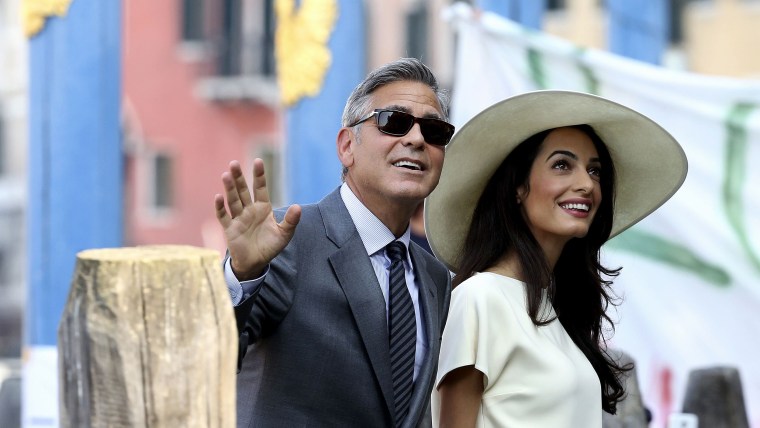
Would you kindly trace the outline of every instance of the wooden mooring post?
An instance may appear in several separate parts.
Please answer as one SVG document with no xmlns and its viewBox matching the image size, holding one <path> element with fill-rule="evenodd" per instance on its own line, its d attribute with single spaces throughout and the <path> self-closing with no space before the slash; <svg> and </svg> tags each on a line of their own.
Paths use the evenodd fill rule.
<svg viewBox="0 0 760 428">
<path fill-rule="evenodd" d="M 219 254 L 213 250 L 182 246 L 150 246 L 142 247 L 88 250 L 78 253 L 73 281 L 58 331 L 60 391 L 60 422 L 62 427 L 207 427 L 232 428 L 235 424 L 235 381 L 237 350 L 237 333 L 232 309 L 222 273 Z"/>
<path fill-rule="evenodd" d="M 691 370 L 689 374 L 683 406 L 683 412 L 693 414 L 698 417 L 699 428 L 750 428 L 746 412 L 739 370 L 733 367 L 717 366 L 707 368 Z"/>
</svg>

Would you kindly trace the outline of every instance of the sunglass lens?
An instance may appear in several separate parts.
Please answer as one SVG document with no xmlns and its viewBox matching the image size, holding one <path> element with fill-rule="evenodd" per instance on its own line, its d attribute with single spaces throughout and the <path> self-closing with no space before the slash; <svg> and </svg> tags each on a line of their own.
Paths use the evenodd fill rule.
<svg viewBox="0 0 760 428">
<path fill-rule="evenodd" d="M 378 127 L 381 131 L 394 136 L 401 136 L 406 134 L 412 127 L 414 123 L 414 117 L 406 113 L 394 111 L 380 111 L 377 116 L 377 123 Z"/>
<path fill-rule="evenodd" d="M 403 112 L 387 110 L 377 110 L 377 125 L 379 130 L 384 133 L 395 136 L 401 136 L 405 135 L 411 130 L 416 120 L 419 123 L 421 132 L 426 142 L 430 144 L 445 146 L 452 137 L 454 130 L 453 126 L 441 120 L 424 118 L 415 118 L 413 115 Z"/>
<path fill-rule="evenodd" d="M 426 141 L 431 144 L 445 146 L 449 141 L 453 133 L 453 127 L 442 121 L 434 120 L 430 120 L 424 122 L 420 121 L 421 131 Z"/>
</svg>

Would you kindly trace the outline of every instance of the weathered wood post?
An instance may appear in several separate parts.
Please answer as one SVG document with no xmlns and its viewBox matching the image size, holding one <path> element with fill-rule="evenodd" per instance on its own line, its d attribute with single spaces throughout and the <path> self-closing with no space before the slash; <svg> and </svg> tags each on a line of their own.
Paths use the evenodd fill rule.
<svg viewBox="0 0 760 428">
<path fill-rule="evenodd" d="M 152 246 L 146 247 L 89 250 L 78 253 L 73 281 L 59 329 L 60 422 L 62 427 L 207 427 L 232 428 L 235 424 L 235 381 L 237 350 L 237 335 L 233 312 L 222 274 L 219 254 L 213 250 L 182 246 Z"/>
<path fill-rule="evenodd" d="M 698 417 L 699 427 L 720 428 L 749 428 L 748 420 L 743 397 L 741 382 L 738 370 L 732 367 L 710 367 L 710 368 L 691 370 L 688 377 L 683 407 L 683 412 L 694 414 Z"/>
</svg>

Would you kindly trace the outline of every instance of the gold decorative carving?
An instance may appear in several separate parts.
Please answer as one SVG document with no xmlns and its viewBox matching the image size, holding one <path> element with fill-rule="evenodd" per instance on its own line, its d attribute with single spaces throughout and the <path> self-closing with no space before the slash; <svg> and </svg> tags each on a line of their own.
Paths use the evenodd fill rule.
<svg viewBox="0 0 760 428">
<path fill-rule="evenodd" d="M 277 26 L 275 37 L 275 54 L 277 65 L 277 75 L 282 103 L 287 106 L 291 106 L 305 96 L 316 96 L 321 90 L 326 73 L 332 63 L 332 56 L 327 44 L 337 21 L 338 11 L 337 0 L 302 0 L 300 7 L 296 7 L 295 0 L 276 0 L 275 7 Z"/>
<path fill-rule="evenodd" d="M 23 30 L 27 37 L 31 37 L 35 35 L 43 29 L 47 17 L 55 15 L 61 17 L 65 16 L 72 0 L 22 0 L 21 7 L 21 14 Z"/>
</svg>

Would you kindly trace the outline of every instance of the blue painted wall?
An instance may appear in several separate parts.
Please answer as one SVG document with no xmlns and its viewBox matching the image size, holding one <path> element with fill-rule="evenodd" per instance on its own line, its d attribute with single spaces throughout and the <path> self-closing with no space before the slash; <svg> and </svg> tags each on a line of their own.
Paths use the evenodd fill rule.
<svg viewBox="0 0 760 428">
<path fill-rule="evenodd" d="M 609 18 L 608 45 L 611 52 L 624 56 L 654 64 L 660 64 L 669 43 L 670 19 L 670 2 L 665 0 L 607 0 L 605 3 Z M 547 0 L 477 0 L 475 6 L 487 11 L 493 12 L 533 29 L 542 29 L 541 21 L 547 6 Z"/>
<path fill-rule="evenodd" d="M 607 0 L 607 7 L 609 15 L 609 50 L 614 53 L 631 58 L 653 64 L 661 64 L 663 55 L 669 44 L 670 10 L 670 2 L 665 0 Z"/>
<path fill-rule="evenodd" d="M 28 293 L 25 330 L 26 346 L 56 345 L 58 325 L 71 283 L 77 252 L 91 248 L 120 246 L 122 242 L 122 160 L 120 122 L 121 79 L 121 2 L 116 0 L 74 0 L 64 18 L 49 18 L 45 28 L 30 40 L 29 182 L 27 215 L 28 257 Z"/>
<path fill-rule="evenodd" d="M 481 9 L 495 13 L 533 29 L 540 29 L 543 15 L 546 8 L 546 0 L 481 0 L 476 3 Z"/>
<path fill-rule="evenodd" d="M 316 202 L 340 184 L 341 166 L 337 156 L 336 137 L 341 125 L 341 116 L 346 101 L 352 90 L 365 77 L 365 22 L 363 2 L 354 0 L 339 0 L 338 18 L 333 32 L 328 43 L 332 56 L 332 65 L 327 73 L 323 87 L 319 96 L 303 98 L 286 113 L 287 144 L 286 149 L 286 198 L 289 203 L 303 203 Z"/>
</svg>

